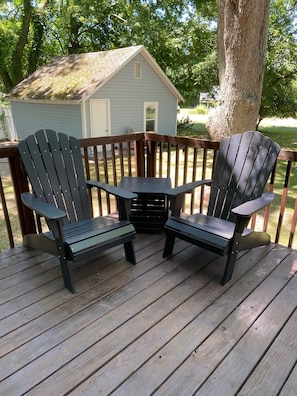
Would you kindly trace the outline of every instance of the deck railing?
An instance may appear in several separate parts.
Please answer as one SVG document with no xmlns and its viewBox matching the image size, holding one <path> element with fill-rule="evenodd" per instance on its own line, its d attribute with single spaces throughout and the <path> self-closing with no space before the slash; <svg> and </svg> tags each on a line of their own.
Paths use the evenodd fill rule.
<svg viewBox="0 0 297 396">
<path fill-rule="evenodd" d="M 142 132 L 109 137 L 80 139 L 87 178 L 104 181 L 113 185 L 118 185 L 122 176 L 136 176 L 171 177 L 173 187 L 195 180 L 212 178 L 219 143 L 210 141 L 190 138 L 170 136 L 153 133 Z M 297 199 L 296 194 L 297 174 L 296 169 L 297 151 L 282 150 L 278 158 L 277 164 L 267 186 L 267 190 L 275 192 L 276 198 L 271 207 L 253 218 L 251 222 L 251 228 L 266 230 L 271 234 L 272 240 L 285 246 L 297 248 L 297 242 L 293 243 L 297 219 Z M 9 165 L 15 204 L 17 214 L 15 214 L 8 203 L 8 197 L 11 191 L 7 191 L 0 177 L 0 196 L 2 204 L 1 219 L 6 225 L 6 237 L 10 247 L 14 246 L 15 240 L 20 241 L 20 235 L 36 231 L 40 226 L 30 211 L 22 205 L 19 194 L 30 189 L 26 176 L 19 157 L 16 144 L 8 145 L 0 148 L 0 159 L 6 158 Z M 196 211 L 206 212 L 209 190 L 209 186 L 198 189 L 187 197 L 184 209 L 192 213 Z M 114 200 L 108 195 L 93 191 L 90 195 L 93 211 L 97 214 L 113 213 L 116 209 Z M 19 238 L 16 238 L 18 232 L 11 225 L 11 219 L 13 215 L 17 217 L 19 225 Z"/>
</svg>

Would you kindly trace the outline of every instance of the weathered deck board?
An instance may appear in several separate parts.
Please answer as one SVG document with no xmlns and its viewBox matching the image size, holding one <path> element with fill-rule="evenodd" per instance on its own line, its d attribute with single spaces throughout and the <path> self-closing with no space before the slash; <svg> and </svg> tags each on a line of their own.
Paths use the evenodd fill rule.
<svg viewBox="0 0 297 396">
<path fill-rule="evenodd" d="M 193 394 L 203 382 L 212 372 L 218 364 L 230 351 L 255 319 L 261 310 L 265 309 L 270 297 L 261 291 L 263 280 L 274 270 L 277 262 L 285 256 L 281 251 L 277 261 L 272 264 L 272 254 L 275 258 L 277 253 L 273 250 L 268 253 L 262 260 L 245 275 L 244 281 L 237 283 L 223 295 L 211 304 L 192 325 L 198 329 L 200 329 L 199 321 L 206 322 L 211 320 L 212 325 L 211 334 L 206 333 L 205 335 L 200 331 L 196 336 L 188 357 L 183 363 L 159 389 L 158 394 L 168 394 L 181 388 L 186 390 L 189 394 Z M 261 267 L 261 272 L 257 271 L 257 267 Z M 189 337 L 191 337 L 191 328 L 189 328 Z M 184 342 L 182 338 L 178 342 Z M 203 341 L 199 345 L 199 340 Z M 247 256 L 242 258 L 247 259 Z M 263 293 L 265 297 L 263 300 Z"/>
<path fill-rule="evenodd" d="M 220 284 L 225 259 L 181 241 L 176 242 L 173 258 L 162 259 L 164 240 L 162 234 L 150 235 L 137 235 L 135 245 L 138 264 L 133 266 L 125 261 L 122 247 L 118 247 L 103 253 L 98 260 L 75 264 L 74 275 L 77 293 L 73 296 L 63 285 L 57 258 L 19 247 L 0 254 L 0 354 L 1 358 L 0 383 L 0 395 L 61 395 L 65 394 L 86 395 L 102 394 L 133 395 L 191 395 L 275 394 L 296 395 L 296 376 L 297 344 L 295 335 L 297 298 L 296 251 L 277 245 L 272 245 L 242 253 L 237 263 L 232 281 L 223 287 Z"/>
<path fill-rule="evenodd" d="M 164 382 L 171 372 L 175 371 L 185 358 L 189 357 L 193 361 L 193 355 L 200 358 L 200 354 L 197 350 L 199 344 L 205 340 L 213 332 L 214 328 L 221 325 L 222 321 L 237 308 L 243 299 L 247 297 L 260 280 L 254 276 L 254 267 L 252 271 L 252 279 L 248 279 L 248 283 L 242 284 L 238 283 L 233 289 L 223 290 L 218 288 L 218 285 L 214 285 L 213 290 L 208 286 L 210 295 L 206 294 L 212 301 L 208 301 L 202 306 L 203 310 L 192 322 L 156 355 L 122 385 L 120 389 L 116 394 L 128 394 L 135 383 L 140 377 L 144 382 L 148 379 L 149 373 L 153 371 L 153 366 L 157 367 L 152 378 L 149 382 L 152 391 L 156 389 L 158 385 Z M 205 367 L 211 358 L 206 351 L 200 364 Z M 177 346 L 182 344 L 182 350 L 177 357 L 175 353 Z M 185 377 L 176 378 L 176 384 L 181 384 L 185 381 Z M 192 380 L 197 389 L 198 382 L 196 376 L 192 376 Z M 240 266 L 240 261 L 238 263 L 237 272 L 243 270 L 244 266 Z M 201 295 L 196 302 L 196 306 L 201 304 Z M 254 256 L 249 262 L 260 259 Z M 271 256 L 268 260 L 268 266 L 271 267 Z M 248 258 L 244 256 L 240 260 L 247 260 Z M 166 390 L 164 394 L 172 394 Z M 220 386 L 216 390 L 220 392 Z M 255 251 L 250 253 L 255 255 Z M 186 378 L 189 374 L 187 371 Z M 186 393 L 184 394 L 191 394 L 191 392 Z"/>
<path fill-rule="evenodd" d="M 294 368 L 290 374 L 279 395 L 282 396 L 292 395 L 292 396 L 296 394 L 297 384 L 297 363 L 296 361 Z"/>
<path fill-rule="evenodd" d="M 269 278 L 269 284 L 264 285 L 264 292 L 261 297 L 264 298 L 272 291 L 272 296 L 273 300 L 268 300 L 266 303 L 268 306 L 258 318 L 258 319 L 251 323 L 249 327 L 226 357 L 220 363 L 199 391 L 199 395 L 209 395 L 213 389 L 220 389 L 221 395 L 235 394 L 239 391 L 242 383 L 247 380 L 248 375 L 252 372 L 275 338 L 285 324 L 288 317 L 296 307 L 296 301 L 292 301 L 296 288 L 297 277 L 287 284 L 284 290 L 285 283 L 279 272 L 276 282 L 278 285 L 274 286 L 273 279 Z M 261 381 L 261 390 L 266 394 L 277 394 L 277 390 L 275 393 L 267 393 Z M 258 301 L 254 301 L 251 306 L 252 308 Z M 276 382 L 276 378 L 270 377 L 271 378 Z M 258 304 L 262 302 L 260 298 Z M 243 390 L 241 394 L 246 394 Z"/>
<path fill-rule="evenodd" d="M 277 394 L 283 385 L 283 378 L 289 373 L 290 373 L 296 362 L 297 338 L 296 339 L 297 319 L 297 311 L 295 310 L 284 327 L 279 333 L 259 364 L 257 368 L 248 379 L 246 383 L 240 391 L 240 393 L 252 395 L 258 394 L 263 391 L 266 394 Z M 282 296 L 286 298 L 288 296 Z M 295 387 L 295 393 L 297 388 Z M 273 378 L 273 383 L 271 380 Z"/>
</svg>

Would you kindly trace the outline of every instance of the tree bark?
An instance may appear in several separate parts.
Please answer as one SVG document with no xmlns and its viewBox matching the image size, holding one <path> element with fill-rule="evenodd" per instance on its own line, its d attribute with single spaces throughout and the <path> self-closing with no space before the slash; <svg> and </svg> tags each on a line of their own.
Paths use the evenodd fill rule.
<svg viewBox="0 0 297 396">
<path fill-rule="evenodd" d="M 215 140 L 220 140 L 225 137 L 233 134 L 255 129 L 261 101 L 262 89 L 265 61 L 269 15 L 269 0 L 219 0 L 218 33 L 218 51 L 220 94 L 217 107 L 210 111 L 206 125 L 211 138 Z"/>
</svg>

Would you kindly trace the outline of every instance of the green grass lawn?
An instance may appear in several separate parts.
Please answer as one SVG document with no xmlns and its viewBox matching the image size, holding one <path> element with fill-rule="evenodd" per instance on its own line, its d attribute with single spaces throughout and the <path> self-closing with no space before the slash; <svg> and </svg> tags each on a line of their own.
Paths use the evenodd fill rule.
<svg viewBox="0 0 297 396">
<path fill-rule="evenodd" d="M 279 144 L 282 148 L 287 149 L 297 150 L 297 119 L 291 119 L 267 118 L 262 121 L 259 126 L 259 130 L 266 135 L 270 137 Z M 177 135 L 182 136 L 196 137 L 210 139 L 210 137 L 205 126 L 207 114 L 197 114 L 193 113 L 189 110 L 182 109 L 180 118 L 188 114 L 190 122 L 188 127 L 182 129 Z"/>
<path fill-rule="evenodd" d="M 268 136 L 279 144 L 282 148 L 286 149 L 297 150 L 297 120 L 292 118 L 284 119 L 269 118 L 262 121 L 259 126 L 259 130 Z"/>
</svg>

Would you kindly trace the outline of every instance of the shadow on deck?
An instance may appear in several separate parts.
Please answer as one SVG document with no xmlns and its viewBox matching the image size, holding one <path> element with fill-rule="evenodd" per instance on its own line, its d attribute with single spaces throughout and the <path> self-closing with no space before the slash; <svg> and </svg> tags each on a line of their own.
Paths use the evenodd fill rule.
<svg viewBox="0 0 297 396">
<path fill-rule="evenodd" d="M 272 245 L 243 253 L 238 260 L 232 281 L 223 287 L 220 283 L 225 259 L 181 241 L 176 242 L 173 258 L 162 259 L 164 240 L 163 235 L 139 235 L 135 242 L 137 265 L 133 266 L 125 261 L 122 247 L 112 249 L 101 255 L 100 261 L 75 266 L 74 276 L 77 293 L 73 295 L 63 287 L 58 260 L 45 254 L 19 247 L 0 253 L 0 290 L 1 374 L 0 393 L 5 396 L 25 394 L 52 395 L 72 394 L 79 395 L 115 394 L 128 395 L 209 395 L 296 395 L 297 377 L 297 340 L 296 336 L 297 320 L 297 251 L 278 245 Z"/>
</svg>

